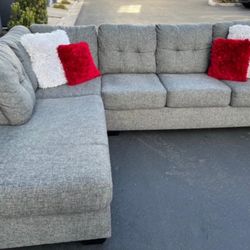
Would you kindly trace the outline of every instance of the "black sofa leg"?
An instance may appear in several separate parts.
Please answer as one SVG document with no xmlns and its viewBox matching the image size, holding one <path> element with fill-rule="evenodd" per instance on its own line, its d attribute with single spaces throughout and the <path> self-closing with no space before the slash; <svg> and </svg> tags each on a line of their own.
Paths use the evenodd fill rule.
<svg viewBox="0 0 250 250">
<path fill-rule="evenodd" d="M 108 131 L 108 136 L 119 136 L 120 132 L 121 131 Z"/>
<path fill-rule="evenodd" d="M 102 238 L 100 239 L 90 240 L 82 241 L 80 242 L 84 245 L 92 245 L 103 244 L 106 240 L 106 238 Z"/>
</svg>

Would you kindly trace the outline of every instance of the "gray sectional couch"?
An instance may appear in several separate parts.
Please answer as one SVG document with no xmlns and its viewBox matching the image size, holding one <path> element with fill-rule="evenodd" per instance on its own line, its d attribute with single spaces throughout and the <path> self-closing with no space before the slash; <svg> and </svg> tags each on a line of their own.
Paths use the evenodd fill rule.
<svg viewBox="0 0 250 250">
<path fill-rule="evenodd" d="M 95 26 L 69 27 L 54 27 L 43 25 L 33 25 L 30 30 L 21 26 L 14 27 L 9 33 L 0 39 L 0 208 L 0 248 L 6 248 L 62 242 L 107 238 L 111 236 L 111 217 L 110 206 L 112 198 L 112 181 L 107 131 L 206 128 L 250 126 L 250 81 L 244 84 L 217 80 L 207 76 L 211 43 L 215 37 L 226 37 L 231 22 L 218 24 L 154 25 L 145 26 L 135 25 L 101 25 L 97 30 Z M 31 67 L 30 58 L 20 43 L 20 36 L 30 32 L 48 32 L 59 28 L 65 29 L 72 42 L 85 41 L 89 43 L 93 56 L 103 75 L 85 84 L 74 87 L 63 86 L 49 89 L 39 89 L 35 75 Z"/>
</svg>

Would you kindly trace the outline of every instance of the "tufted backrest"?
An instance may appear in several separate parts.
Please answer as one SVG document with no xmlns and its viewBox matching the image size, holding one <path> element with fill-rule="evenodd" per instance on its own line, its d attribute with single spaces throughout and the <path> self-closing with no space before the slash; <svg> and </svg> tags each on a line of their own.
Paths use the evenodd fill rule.
<svg viewBox="0 0 250 250">
<path fill-rule="evenodd" d="M 229 27 L 237 24 L 248 25 L 250 25 L 250 21 L 248 20 L 245 21 L 243 20 L 239 21 L 231 21 L 218 23 L 214 24 L 213 29 L 213 39 L 220 38 L 227 38 L 227 36 L 229 32 Z"/>
<path fill-rule="evenodd" d="M 208 67 L 211 43 L 212 41 L 212 25 L 208 24 L 199 24 L 169 25 L 157 25 L 156 29 L 157 33 L 157 50 L 156 54 L 157 72 L 160 73 L 202 73 L 206 71 Z"/>
<path fill-rule="evenodd" d="M 98 51 L 97 40 L 97 31 L 96 26 L 92 25 L 88 26 L 73 26 L 69 27 L 65 26 L 54 26 L 38 24 L 35 24 L 30 27 L 32 33 L 42 33 L 51 32 L 58 29 L 65 30 L 69 38 L 71 43 L 77 43 L 83 41 L 87 42 L 89 44 L 91 52 L 95 61 L 96 65 L 98 65 L 98 54 L 97 49 Z"/>
<path fill-rule="evenodd" d="M 37 77 L 36 76 L 32 68 L 30 57 L 21 43 L 20 40 L 23 35 L 26 34 L 30 33 L 29 29 L 23 26 L 15 26 L 4 36 L 0 39 L 0 43 L 3 43 L 8 45 L 14 52 L 23 65 L 24 69 L 30 80 L 35 91 L 37 89 L 38 85 Z"/>
<path fill-rule="evenodd" d="M 155 53 L 156 49 L 156 33 L 154 25 L 142 26 L 144 25 L 114 25 L 106 24 L 100 26 L 98 32 L 99 54 L 99 65 L 102 73 L 155 73 L 156 71 Z"/>
<path fill-rule="evenodd" d="M 23 66 L 13 51 L 9 47 L 8 45 L 0 43 L 0 125 L 17 125 L 22 124 L 29 120 L 32 114 L 35 103 L 35 95 L 34 90 L 30 81 L 24 70 Z"/>
</svg>

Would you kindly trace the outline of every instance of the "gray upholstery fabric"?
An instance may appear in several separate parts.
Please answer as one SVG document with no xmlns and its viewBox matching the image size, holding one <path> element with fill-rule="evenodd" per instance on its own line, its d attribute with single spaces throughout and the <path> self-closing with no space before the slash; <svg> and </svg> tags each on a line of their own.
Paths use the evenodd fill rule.
<svg viewBox="0 0 250 250">
<path fill-rule="evenodd" d="M 108 129 L 110 131 L 137 130 L 156 130 L 179 129 L 189 129 L 212 128 L 237 127 L 249 127 L 250 123 L 250 108 L 244 108 L 246 107 L 239 108 L 228 106 L 224 107 L 180 108 L 170 108 L 135 110 L 125 110 L 121 111 L 111 110 L 106 110 L 106 117 Z"/>
<path fill-rule="evenodd" d="M 109 75 L 104 75 L 102 79 L 102 95 L 104 103 L 106 109 L 120 110 L 135 109 L 160 108 L 166 106 L 166 98 L 167 94 L 164 88 L 158 78 L 155 74 L 111 74 Z"/>
<path fill-rule="evenodd" d="M 156 43 L 156 35 L 155 26 L 123 25 L 100 25 L 98 34 L 99 48 L 99 63 L 102 73 L 155 73 L 156 69 L 155 57 Z"/>
<path fill-rule="evenodd" d="M 103 209 L 110 204 L 112 197 L 112 183 L 106 125 L 103 104 L 100 96 L 92 96 L 82 97 L 38 100 L 35 112 L 31 120 L 23 126 L 16 127 L 6 126 L 0 127 L 0 144 L 5 146 L 0 148 L 0 217 L 9 218 L 27 216 L 71 214 Z"/>
<path fill-rule="evenodd" d="M 69 37 L 71 43 L 77 43 L 81 41 L 85 41 L 89 44 L 92 55 L 95 61 L 96 65 L 98 65 L 98 57 L 97 53 L 98 49 L 97 42 L 97 31 L 95 26 L 94 25 L 86 26 L 74 26 L 70 27 L 64 26 L 54 26 L 38 24 L 33 24 L 30 28 L 31 32 L 34 33 L 42 33 L 51 32 L 55 30 L 60 29 L 65 30 Z"/>
<path fill-rule="evenodd" d="M 223 81 L 232 89 L 231 106 L 240 107 L 250 107 L 250 79 L 246 82 L 242 82 L 244 83 L 239 82 L 227 81 Z"/>
<path fill-rule="evenodd" d="M 108 207 L 98 211 L 93 211 L 82 213 L 66 215 L 39 216 L 15 218 L 1 218 L 0 229 L 0 248 L 10 248 L 35 245 L 51 244 L 55 243 L 70 242 L 94 239 L 107 238 L 111 236 L 111 223 L 110 208 Z"/>
<path fill-rule="evenodd" d="M 219 107 L 228 106 L 230 102 L 231 94 L 231 89 L 227 85 L 222 82 L 210 77 L 205 74 L 160 74 L 159 76 L 163 84 L 166 88 L 168 93 L 167 98 L 167 106 L 170 107 Z"/>
<path fill-rule="evenodd" d="M 227 36 L 229 31 L 229 27 L 237 24 L 250 25 L 250 20 L 243 20 L 239 21 L 231 21 L 218 23 L 214 24 L 213 29 L 213 39 L 218 38 L 227 38 Z"/>
<path fill-rule="evenodd" d="M 42 89 L 38 89 L 36 93 L 36 97 L 40 99 L 49 98 L 53 98 L 72 97 L 90 95 L 100 95 L 101 93 L 101 77 L 99 77 L 94 79 L 83 84 L 78 85 L 74 86 L 63 85 L 53 88 Z"/>
<path fill-rule="evenodd" d="M 19 60 L 12 50 L 5 44 L 0 44 L 0 112 L 2 113 L 0 123 L 1 124 L 5 125 L 7 120 L 9 125 L 17 125 L 22 124 L 29 120 L 32 114 L 35 103 L 35 96 L 33 88 L 31 83 L 23 68 L 23 67 Z"/>
<path fill-rule="evenodd" d="M 37 89 L 38 85 L 37 77 L 36 76 L 32 68 L 30 57 L 23 46 L 22 45 L 19 39 L 23 36 L 22 35 L 30 33 L 29 29 L 23 26 L 15 26 L 4 36 L 0 39 L 0 43 L 4 43 L 8 45 L 15 53 L 24 67 L 25 71 L 29 78 L 31 82 L 34 89 L 35 90 Z"/>
<path fill-rule="evenodd" d="M 0 125 L 8 125 L 9 123 L 8 119 L 7 119 L 1 111 L 0 109 Z"/>
<path fill-rule="evenodd" d="M 212 25 L 208 24 L 188 24 L 186 25 L 157 25 L 156 29 L 157 31 L 157 54 L 156 52 L 157 72 L 159 73 L 204 73 L 207 69 L 209 60 L 210 50 L 212 38 Z"/>
</svg>

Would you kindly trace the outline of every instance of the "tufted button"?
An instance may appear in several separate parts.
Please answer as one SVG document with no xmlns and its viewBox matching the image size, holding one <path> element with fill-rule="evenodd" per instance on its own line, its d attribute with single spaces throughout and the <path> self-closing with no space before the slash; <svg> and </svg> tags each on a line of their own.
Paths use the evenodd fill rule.
<svg viewBox="0 0 250 250">
<path fill-rule="evenodd" d="M 118 49 L 119 54 L 120 53 L 125 52 L 121 49 Z"/>
<path fill-rule="evenodd" d="M 138 47 L 135 52 L 137 53 L 141 53 L 140 49 Z"/>
</svg>

